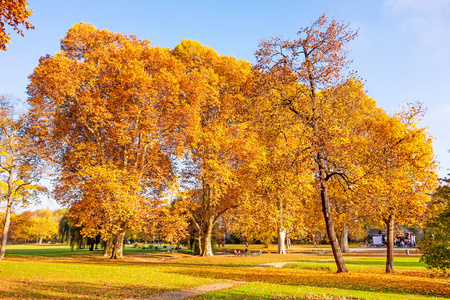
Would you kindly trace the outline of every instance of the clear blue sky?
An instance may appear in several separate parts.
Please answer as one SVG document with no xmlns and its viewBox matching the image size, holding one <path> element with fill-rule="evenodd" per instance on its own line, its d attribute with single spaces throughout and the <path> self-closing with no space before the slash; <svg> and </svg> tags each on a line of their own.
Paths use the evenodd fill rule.
<svg viewBox="0 0 450 300">
<path fill-rule="evenodd" d="M 440 176 L 446 176 L 450 167 L 450 125 L 450 102 L 447 90 L 450 84 L 450 0 L 370 0 L 352 1 L 348 0 L 286 1 L 233 1 L 152 1 L 136 0 L 132 1 L 104 0 L 27 0 L 34 13 L 29 20 L 37 29 L 25 32 L 25 38 L 14 34 L 6 52 L 0 52 L 0 93 L 6 93 L 26 100 L 27 77 L 37 65 L 39 57 L 48 54 L 54 55 L 59 49 L 59 41 L 72 25 L 79 22 L 88 22 L 101 29 L 105 28 L 111 31 L 137 35 L 140 39 L 150 39 L 154 45 L 172 48 L 183 38 L 196 40 L 215 49 L 219 53 L 238 57 L 253 63 L 259 40 L 277 35 L 293 39 L 301 27 L 309 26 L 323 12 L 360 30 L 358 38 L 350 44 L 352 67 L 365 82 L 366 91 L 388 112 L 393 112 L 409 102 L 422 101 L 429 111 L 421 123 L 434 137 L 434 149 L 441 166 Z"/>
</svg>

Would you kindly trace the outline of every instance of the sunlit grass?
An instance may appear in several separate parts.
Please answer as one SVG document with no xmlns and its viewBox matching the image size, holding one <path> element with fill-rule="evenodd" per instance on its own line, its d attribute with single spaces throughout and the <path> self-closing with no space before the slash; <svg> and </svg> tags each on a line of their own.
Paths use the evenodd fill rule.
<svg viewBox="0 0 450 300">
<path fill-rule="evenodd" d="M 326 288 L 311 286 L 299 285 L 301 286 L 259 282 L 251 282 L 228 289 L 219 291 L 196 297 L 195 299 L 244 299 L 248 300 L 255 299 L 304 299 L 304 297 L 309 296 L 310 297 L 314 295 L 326 299 L 331 299 L 336 296 L 357 298 L 364 299 L 381 299 L 404 300 L 420 300 L 447 299 L 443 297 L 439 297 L 423 295 L 416 295 L 401 293 L 377 292 L 371 292 L 358 290 L 335 288 Z"/>
<path fill-rule="evenodd" d="M 103 258 L 100 251 L 71 251 L 67 245 L 8 245 L 6 260 L 0 262 L 0 298 L 19 299 L 121 299 L 133 297 L 143 297 L 172 290 L 177 290 L 225 281 L 239 281 L 244 283 L 233 288 L 202 296 L 206 298 L 253 299 L 270 299 L 278 297 L 300 298 L 308 294 L 321 295 L 351 296 L 366 299 L 443 299 L 450 296 L 450 281 L 445 278 L 430 278 L 431 273 L 419 261 L 419 257 L 395 257 L 394 262 L 396 274 L 384 274 L 385 257 L 375 257 L 350 255 L 345 257 L 346 264 L 351 272 L 347 274 L 337 274 L 332 255 L 304 254 L 290 254 L 286 255 L 266 254 L 259 256 L 246 256 L 224 255 L 209 257 L 199 257 L 178 253 L 160 253 L 145 249 L 125 248 L 125 259 L 117 261 Z M 290 262 L 284 268 L 264 267 L 257 266 L 274 262 Z"/>
</svg>

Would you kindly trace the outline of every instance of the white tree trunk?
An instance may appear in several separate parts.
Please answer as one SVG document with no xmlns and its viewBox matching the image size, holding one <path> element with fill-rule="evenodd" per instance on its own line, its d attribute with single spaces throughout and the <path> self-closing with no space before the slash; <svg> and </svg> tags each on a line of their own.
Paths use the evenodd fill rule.
<svg viewBox="0 0 450 300">
<path fill-rule="evenodd" d="M 278 230 L 278 249 L 277 254 L 286 254 L 285 244 L 286 234 L 286 230 L 283 228 L 279 227 Z"/>
<path fill-rule="evenodd" d="M 212 216 L 208 219 L 210 220 L 205 220 L 205 227 L 202 232 L 203 235 L 202 240 L 202 244 L 200 256 L 213 256 L 211 240 L 212 240 L 212 229 L 214 224 L 213 223 L 214 217 Z"/>
<path fill-rule="evenodd" d="M 342 253 L 349 253 L 350 251 L 348 244 L 348 227 L 349 226 L 345 225 L 342 230 L 340 238 L 340 245 Z"/>
<path fill-rule="evenodd" d="M 5 221 L 2 232 L 2 237 L 0 251 L 0 260 L 1 260 L 5 257 L 7 239 L 10 225 L 11 216 L 11 212 L 12 196 L 10 200 L 8 200 L 8 201 L 5 219 Z"/>
</svg>

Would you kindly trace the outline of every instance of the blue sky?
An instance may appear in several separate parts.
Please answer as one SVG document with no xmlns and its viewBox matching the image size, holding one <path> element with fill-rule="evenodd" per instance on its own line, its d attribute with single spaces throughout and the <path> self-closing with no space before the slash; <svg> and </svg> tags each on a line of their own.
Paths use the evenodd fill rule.
<svg viewBox="0 0 450 300">
<path fill-rule="evenodd" d="M 450 109 L 449 93 L 445 90 L 450 86 L 450 18 L 450 0 L 383 0 L 338 1 L 334 0 L 300 1 L 185 1 L 150 1 L 137 0 L 131 1 L 105 0 L 29 0 L 29 6 L 35 13 L 28 19 L 37 29 L 25 32 L 25 37 L 13 34 L 7 51 L 0 52 L 0 94 L 8 94 L 26 100 L 27 77 L 38 64 L 39 57 L 48 54 L 52 55 L 59 51 L 60 40 L 72 25 L 79 22 L 88 22 L 101 29 L 105 28 L 111 31 L 137 35 L 140 39 L 151 39 L 153 45 L 173 48 L 184 38 L 196 40 L 213 48 L 221 54 L 232 55 L 253 63 L 259 40 L 277 36 L 294 39 L 298 30 L 311 24 L 322 12 L 359 30 L 359 37 L 349 45 L 352 67 L 364 81 L 367 92 L 386 111 L 393 112 L 409 102 L 421 101 L 429 110 L 420 125 L 427 128 L 434 137 L 434 149 L 441 166 L 440 176 L 446 176 L 450 167 Z M 53 204 L 50 200 L 44 200 L 42 205 Z"/>
</svg>

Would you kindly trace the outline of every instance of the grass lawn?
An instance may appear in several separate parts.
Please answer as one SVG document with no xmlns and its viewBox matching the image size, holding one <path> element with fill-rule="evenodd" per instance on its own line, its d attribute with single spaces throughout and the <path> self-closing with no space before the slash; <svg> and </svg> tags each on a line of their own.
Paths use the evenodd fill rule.
<svg viewBox="0 0 450 300">
<path fill-rule="evenodd" d="M 338 297 L 352 297 L 362 299 L 446 299 L 450 297 L 450 282 L 448 278 L 434 277 L 419 260 L 419 256 L 396 256 L 394 262 L 396 274 L 384 274 L 385 259 L 376 251 L 374 256 L 366 253 L 353 253 L 345 257 L 350 273 L 337 275 L 332 256 L 312 252 L 308 254 L 305 246 L 297 246 L 300 254 L 248 256 L 223 255 L 203 258 L 177 253 L 161 253 L 147 249 L 125 248 L 125 259 L 119 261 L 102 258 L 100 251 L 70 251 L 69 247 L 61 245 L 8 245 L 5 260 L 0 261 L 0 299 L 119 299 L 143 297 L 168 291 L 177 290 L 231 280 L 240 282 L 238 286 L 196 297 L 200 299 L 330 299 Z M 262 267 L 258 265 L 273 262 L 289 262 L 282 268 Z M 249 251 L 258 251 L 257 246 L 252 246 Z"/>
</svg>

